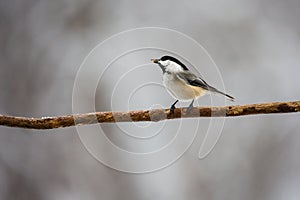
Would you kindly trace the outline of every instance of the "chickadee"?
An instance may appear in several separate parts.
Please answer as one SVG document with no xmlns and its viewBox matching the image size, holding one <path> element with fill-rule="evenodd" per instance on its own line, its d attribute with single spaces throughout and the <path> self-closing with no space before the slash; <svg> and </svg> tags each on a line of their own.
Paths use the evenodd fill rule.
<svg viewBox="0 0 300 200">
<path fill-rule="evenodd" d="M 234 97 L 224 93 L 209 85 L 201 78 L 197 76 L 191 72 L 189 70 L 182 62 L 175 58 L 171 56 L 164 56 L 159 59 L 151 59 L 152 62 L 158 64 L 161 69 L 162 69 L 163 73 L 163 84 L 172 97 L 174 97 L 176 100 L 172 105 L 170 109 L 170 113 L 174 113 L 175 106 L 178 101 L 181 100 L 183 101 L 192 100 L 187 110 L 188 113 L 193 107 L 194 100 L 210 92 L 214 93 L 218 93 L 226 96 L 229 100 L 234 101 Z"/>
</svg>

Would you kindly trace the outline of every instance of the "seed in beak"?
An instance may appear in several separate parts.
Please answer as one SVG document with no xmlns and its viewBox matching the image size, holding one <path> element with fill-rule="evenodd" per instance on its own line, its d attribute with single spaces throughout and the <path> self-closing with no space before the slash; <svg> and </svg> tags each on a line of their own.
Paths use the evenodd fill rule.
<svg viewBox="0 0 300 200">
<path fill-rule="evenodd" d="M 150 60 L 154 63 L 158 63 L 159 60 L 157 59 L 152 59 Z"/>
</svg>

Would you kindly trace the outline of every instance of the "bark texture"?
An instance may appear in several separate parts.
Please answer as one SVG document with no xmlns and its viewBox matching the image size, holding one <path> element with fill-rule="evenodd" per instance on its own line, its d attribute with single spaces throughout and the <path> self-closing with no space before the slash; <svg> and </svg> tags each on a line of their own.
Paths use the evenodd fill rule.
<svg viewBox="0 0 300 200">
<path fill-rule="evenodd" d="M 100 112 L 70 115 L 54 117 L 38 118 L 17 117 L 15 116 L 0 115 L 0 125 L 3 126 L 36 129 L 50 129 L 68 127 L 78 125 L 86 125 L 100 123 L 132 122 L 145 121 L 152 121 L 157 122 L 157 121 L 173 119 L 184 118 L 207 117 L 231 117 L 247 115 L 267 114 L 278 113 L 285 113 L 300 112 L 300 101 L 296 101 L 294 102 L 277 102 L 257 104 L 240 105 L 219 107 L 194 107 L 189 113 L 185 113 L 187 108 L 177 108 L 174 110 L 174 114 L 170 114 L 170 109 L 162 109 L 146 110 L 122 112 Z"/>
</svg>

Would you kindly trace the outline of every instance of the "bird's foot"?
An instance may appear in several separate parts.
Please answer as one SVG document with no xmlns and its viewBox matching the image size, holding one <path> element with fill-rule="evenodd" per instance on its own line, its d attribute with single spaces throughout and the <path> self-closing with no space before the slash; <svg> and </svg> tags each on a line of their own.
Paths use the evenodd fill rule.
<svg viewBox="0 0 300 200">
<path fill-rule="evenodd" d="M 192 100 L 192 101 L 188 108 L 187 109 L 186 113 L 189 114 L 191 110 L 192 110 L 194 106 L 193 107 L 194 100 Z"/>
<path fill-rule="evenodd" d="M 170 114 L 173 115 L 174 113 L 174 111 L 176 107 L 173 105 L 170 107 Z"/>
<path fill-rule="evenodd" d="M 194 107 L 193 105 L 190 105 L 187 109 L 186 113 L 189 114 Z"/>
<path fill-rule="evenodd" d="M 170 114 L 173 115 L 174 113 L 174 111 L 176 107 L 175 108 L 176 103 L 180 100 L 176 100 L 172 105 L 170 108 Z"/>
</svg>

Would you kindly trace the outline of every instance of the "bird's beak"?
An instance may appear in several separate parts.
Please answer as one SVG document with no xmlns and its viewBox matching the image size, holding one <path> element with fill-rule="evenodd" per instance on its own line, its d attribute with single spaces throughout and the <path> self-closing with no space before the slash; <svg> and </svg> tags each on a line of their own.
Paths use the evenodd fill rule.
<svg viewBox="0 0 300 200">
<path fill-rule="evenodd" d="M 154 63 L 158 63 L 159 59 L 152 59 L 150 60 Z"/>
</svg>

